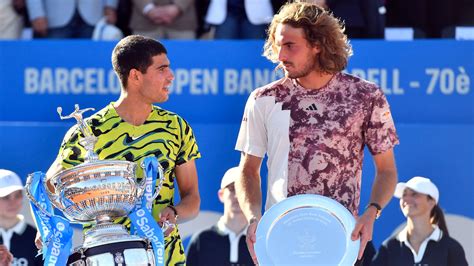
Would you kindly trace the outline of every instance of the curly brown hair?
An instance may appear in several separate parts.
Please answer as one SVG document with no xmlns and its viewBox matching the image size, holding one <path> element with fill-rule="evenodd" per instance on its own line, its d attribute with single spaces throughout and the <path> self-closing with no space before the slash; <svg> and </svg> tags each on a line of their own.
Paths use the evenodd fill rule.
<svg viewBox="0 0 474 266">
<path fill-rule="evenodd" d="M 278 55 L 277 48 L 275 44 L 275 33 L 276 29 L 279 24 L 286 24 L 296 28 L 302 28 L 305 34 L 305 38 L 313 47 L 318 45 L 320 52 L 316 58 L 315 65 L 318 71 L 333 74 L 341 71 L 347 67 L 348 59 L 352 54 L 352 48 L 348 41 L 347 37 L 344 33 L 344 26 L 342 22 L 318 5 L 306 2 L 294 2 L 285 4 L 273 18 L 268 30 L 268 36 L 265 42 L 263 55 L 274 63 L 278 63 Z"/>
</svg>

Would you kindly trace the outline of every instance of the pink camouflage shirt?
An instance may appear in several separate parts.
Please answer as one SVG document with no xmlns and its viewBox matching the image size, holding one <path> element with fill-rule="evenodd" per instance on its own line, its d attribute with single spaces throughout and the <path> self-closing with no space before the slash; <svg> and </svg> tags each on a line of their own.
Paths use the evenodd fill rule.
<svg viewBox="0 0 474 266">
<path fill-rule="evenodd" d="M 357 216 L 360 199 L 363 153 L 365 145 L 373 155 L 387 151 L 399 143 L 388 103 L 383 93 L 375 84 L 345 73 L 337 73 L 323 88 L 312 90 L 306 89 L 297 84 L 295 80 L 284 78 L 253 91 L 247 102 L 236 146 L 239 151 L 263 158 L 267 153 L 268 179 L 266 209 L 287 197 L 299 194 L 317 194 L 329 197 L 338 201 Z"/>
</svg>

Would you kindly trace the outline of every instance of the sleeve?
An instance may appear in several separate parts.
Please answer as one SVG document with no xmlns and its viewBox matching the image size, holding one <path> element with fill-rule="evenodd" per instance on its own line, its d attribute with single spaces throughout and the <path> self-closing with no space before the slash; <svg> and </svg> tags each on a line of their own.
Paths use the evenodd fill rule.
<svg viewBox="0 0 474 266">
<path fill-rule="evenodd" d="M 236 144 L 235 149 L 239 151 L 259 157 L 263 158 L 267 150 L 267 131 L 265 126 L 264 113 L 261 106 L 258 105 L 255 97 L 253 93 L 249 96 L 244 111 L 243 117 Z"/>
<path fill-rule="evenodd" d="M 399 143 L 398 135 L 397 135 L 393 119 L 391 114 L 389 105 L 385 96 L 381 90 L 377 89 L 373 100 L 372 101 L 372 107 L 371 112 L 364 137 L 364 142 L 368 147 L 372 155 L 379 154 L 384 152 L 392 148 Z"/>
<path fill-rule="evenodd" d="M 27 0 L 26 3 L 26 5 L 28 12 L 30 20 L 31 21 L 32 21 L 40 17 L 46 17 L 45 8 L 44 10 L 43 0 Z"/>
<path fill-rule="evenodd" d="M 384 266 L 388 265 L 389 260 L 388 255 L 388 251 L 387 244 L 385 241 L 380 247 L 375 256 L 374 256 L 370 265 L 373 266 Z"/>
<path fill-rule="evenodd" d="M 199 264 L 199 247 L 200 243 L 199 238 L 199 234 L 194 234 L 196 235 L 193 235 L 188 246 L 188 247 L 186 255 L 186 265 L 191 266 L 198 266 Z"/>
<path fill-rule="evenodd" d="M 460 243 L 453 239 L 452 239 L 451 243 L 449 247 L 448 256 L 448 261 L 447 265 L 451 265 L 466 266 L 468 265 L 465 254 L 464 250 Z"/>
<path fill-rule="evenodd" d="M 134 6 L 139 10 L 141 11 L 144 10 L 145 6 L 150 5 L 148 4 L 153 4 L 153 1 L 151 0 L 133 0 L 133 6 Z"/>
<path fill-rule="evenodd" d="M 179 151 L 177 156 L 176 163 L 178 166 L 184 163 L 201 157 L 192 128 L 184 119 L 179 117 L 180 130 L 181 138 L 181 143 Z"/>
</svg>

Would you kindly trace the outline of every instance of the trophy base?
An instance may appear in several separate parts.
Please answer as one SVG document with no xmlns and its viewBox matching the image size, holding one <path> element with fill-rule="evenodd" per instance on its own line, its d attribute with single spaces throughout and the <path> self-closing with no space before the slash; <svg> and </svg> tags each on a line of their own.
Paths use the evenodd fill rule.
<svg viewBox="0 0 474 266">
<path fill-rule="evenodd" d="M 85 233 L 83 245 L 74 249 L 68 260 L 68 265 L 77 266 L 110 265 L 125 265 L 144 266 L 155 265 L 153 250 L 149 241 L 138 236 L 134 235 L 130 235 L 123 225 L 106 222 L 98 224 Z"/>
<path fill-rule="evenodd" d="M 67 265 L 74 266 L 85 266 L 108 265 L 122 265 L 145 266 L 154 266 L 155 264 L 154 256 L 152 248 L 148 241 L 142 239 L 140 240 L 136 240 L 121 242 L 113 242 L 105 244 L 103 243 L 99 243 L 93 247 L 85 248 L 87 247 L 82 247 L 76 248 L 74 252 L 69 256 Z"/>
</svg>

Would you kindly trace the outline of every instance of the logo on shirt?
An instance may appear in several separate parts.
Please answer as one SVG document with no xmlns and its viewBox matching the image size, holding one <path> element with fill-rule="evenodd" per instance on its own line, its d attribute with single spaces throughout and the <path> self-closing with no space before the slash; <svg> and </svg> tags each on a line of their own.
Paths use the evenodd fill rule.
<svg viewBox="0 0 474 266">
<path fill-rule="evenodd" d="M 388 122 L 392 120 L 390 111 L 386 110 L 388 111 L 383 112 L 380 117 L 380 121 L 383 123 L 384 123 Z"/>
<path fill-rule="evenodd" d="M 308 111 L 317 111 L 318 109 L 315 103 L 313 103 L 305 109 Z"/>
<path fill-rule="evenodd" d="M 141 136 L 131 136 L 131 139 L 134 141 L 142 137 L 144 135 L 139 135 Z"/>
</svg>

